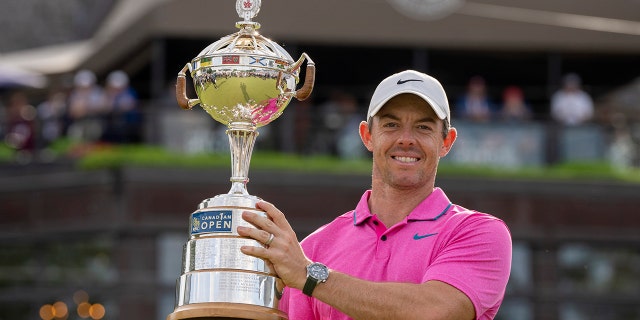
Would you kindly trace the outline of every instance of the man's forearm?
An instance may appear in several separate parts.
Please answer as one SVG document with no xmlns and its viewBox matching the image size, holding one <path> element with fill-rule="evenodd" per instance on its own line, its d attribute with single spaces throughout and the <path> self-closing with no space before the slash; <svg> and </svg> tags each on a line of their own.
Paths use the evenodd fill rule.
<svg viewBox="0 0 640 320">
<path fill-rule="evenodd" d="M 475 313 L 472 303 L 466 295 L 450 285 L 437 281 L 430 281 L 424 284 L 394 283 L 388 282 L 382 283 L 365 281 L 338 272 L 332 271 L 327 282 L 319 284 L 313 292 L 314 297 L 334 307 L 354 319 L 456 319 L 473 319 Z"/>
</svg>

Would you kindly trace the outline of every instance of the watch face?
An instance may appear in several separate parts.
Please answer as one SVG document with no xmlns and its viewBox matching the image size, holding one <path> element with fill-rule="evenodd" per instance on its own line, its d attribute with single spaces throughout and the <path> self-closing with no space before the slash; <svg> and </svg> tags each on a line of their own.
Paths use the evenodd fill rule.
<svg viewBox="0 0 640 320">
<path fill-rule="evenodd" d="M 314 263 L 310 265 L 309 266 L 308 271 L 310 276 L 318 280 L 323 281 L 327 279 L 329 275 L 329 271 L 327 267 L 319 263 Z"/>
</svg>

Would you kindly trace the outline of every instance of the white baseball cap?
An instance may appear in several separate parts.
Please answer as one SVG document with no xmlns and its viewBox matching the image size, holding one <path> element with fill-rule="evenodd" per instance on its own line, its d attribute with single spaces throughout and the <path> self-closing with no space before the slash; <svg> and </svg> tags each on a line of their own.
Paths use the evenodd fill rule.
<svg viewBox="0 0 640 320">
<path fill-rule="evenodd" d="M 445 91 L 439 81 L 429 75 L 413 70 L 407 70 L 392 75 L 383 80 L 376 88 L 371 100 L 368 110 L 367 119 L 374 116 L 389 100 L 398 95 L 404 93 L 409 93 L 417 95 L 427 102 L 441 120 L 446 119 L 451 119 L 448 101 Z"/>
</svg>

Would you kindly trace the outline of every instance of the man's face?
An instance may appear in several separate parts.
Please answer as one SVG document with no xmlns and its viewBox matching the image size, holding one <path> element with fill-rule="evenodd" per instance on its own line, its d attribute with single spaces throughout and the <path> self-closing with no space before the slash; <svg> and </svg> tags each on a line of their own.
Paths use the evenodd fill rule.
<svg viewBox="0 0 640 320">
<path fill-rule="evenodd" d="M 452 145 L 456 135 L 455 129 L 450 130 L 447 138 L 443 140 L 442 129 L 443 124 L 426 101 L 413 94 L 402 94 L 390 99 L 374 117 L 370 128 L 363 122 L 360 128 L 361 137 L 367 149 L 373 153 L 373 170 L 374 186 L 377 180 L 387 186 L 398 189 L 433 188 L 439 158 L 447 154 Z"/>
</svg>

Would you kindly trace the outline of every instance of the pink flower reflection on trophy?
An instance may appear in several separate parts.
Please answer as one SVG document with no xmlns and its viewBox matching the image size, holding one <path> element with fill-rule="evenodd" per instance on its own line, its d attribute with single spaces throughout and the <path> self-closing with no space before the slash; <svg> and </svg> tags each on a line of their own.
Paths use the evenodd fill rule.
<svg viewBox="0 0 640 320">
<path fill-rule="evenodd" d="M 274 119 L 273 115 L 279 111 L 278 102 L 278 98 L 271 98 L 265 106 L 261 108 L 257 108 L 253 110 L 252 114 L 253 122 L 257 125 L 265 125 Z"/>
</svg>

